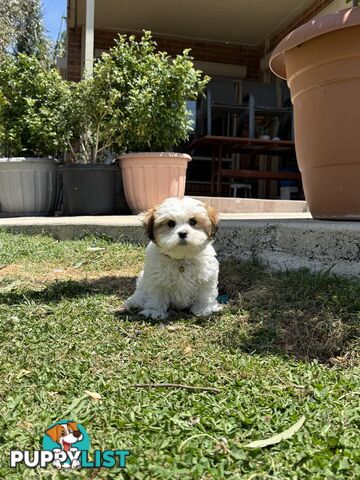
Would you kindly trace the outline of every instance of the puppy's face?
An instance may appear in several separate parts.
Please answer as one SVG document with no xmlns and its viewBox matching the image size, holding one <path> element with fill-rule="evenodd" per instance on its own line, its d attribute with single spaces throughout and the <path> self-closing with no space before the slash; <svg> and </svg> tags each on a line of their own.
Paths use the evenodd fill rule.
<svg viewBox="0 0 360 480">
<path fill-rule="evenodd" d="M 79 430 L 76 422 L 69 422 L 65 424 L 58 424 L 47 430 L 46 433 L 55 442 L 61 445 L 63 450 L 67 451 L 71 448 L 72 444 L 82 440 L 83 436 Z"/>
<path fill-rule="evenodd" d="M 158 206 L 148 211 L 144 219 L 144 224 L 149 237 L 165 254 L 177 259 L 196 256 L 209 242 L 213 237 L 216 231 L 218 219 L 216 211 L 212 208 L 199 201 L 192 198 L 169 198 Z"/>
</svg>

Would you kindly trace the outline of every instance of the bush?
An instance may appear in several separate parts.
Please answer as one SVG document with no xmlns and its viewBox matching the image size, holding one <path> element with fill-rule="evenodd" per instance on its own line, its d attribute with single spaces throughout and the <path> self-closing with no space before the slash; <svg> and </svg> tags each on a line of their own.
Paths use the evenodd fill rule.
<svg viewBox="0 0 360 480">
<path fill-rule="evenodd" d="M 71 90 L 69 84 L 61 78 L 55 67 L 47 68 L 36 58 L 21 54 L 16 57 L 5 55 L 0 61 L 0 151 L 3 156 L 54 156 L 64 151 L 72 134 L 70 122 L 64 121 L 70 100 Z"/>
<path fill-rule="evenodd" d="M 172 59 L 166 52 L 159 52 L 150 32 L 145 32 L 139 42 L 134 36 L 119 35 L 115 45 L 97 61 L 94 70 L 94 87 L 109 108 L 103 118 L 108 132 L 112 132 L 115 147 L 119 153 L 129 151 L 168 151 L 187 138 L 192 122 L 186 103 L 189 100 L 195 100 L 203 91 L 209 79 L 208 77 L 202 78 L 202 72 L 195 69 L 188 50 Z"/>
<path fill-rule="evenodd" d="M 109 151 L 113 148 L 117 131 L 119 127 L 114 118 L 116 118 L 116 111 L 113 106 L 114 102 L 114 92 L 110 92 L 106 83 L 98 79 L 91 78 L 82 80 L 81 82 L 72 84 L 70 100 L 67 107 L 66 120 L 68 123 L 68 130 L 73 132 L 73 139 L 69 144 L 72 155 L 71 162 L 88 163 L 100 163 L 104 161 Z"/>
</svg>

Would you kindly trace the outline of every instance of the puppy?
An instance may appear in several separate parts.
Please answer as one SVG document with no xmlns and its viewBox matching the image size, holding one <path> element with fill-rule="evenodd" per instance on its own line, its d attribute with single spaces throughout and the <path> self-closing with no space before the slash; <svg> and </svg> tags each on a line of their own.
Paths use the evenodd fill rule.
<svg viewBox="0 0 360 480">
<path fill-rule="evenodd" d="M 45 432 L 52 440 L 60 445 L 63 450 L 67 451 L 71 448 L 72 444 L 81 441 L 83 437 L 82 433 L 79 430 L 76 422 L 69 422 L 65 424 L 58 424 L 49 429 Z"/>
<path fill-rule="evenodd" d="M 52 440 L 60 445 L 62 449 L 54 449 L 53 452 L 59 452 L 60 450 L 69 451 L 69 450 L 76 451 L 77 449 L 73 445 L 73 444 L 82 440 L 84 435 L 79 430 L 76 422 L 68 422 L 65 424 L 58 424 L 49 429 L 45 432 Z M 54 466 L 59 469 L 63 468 L 68 468 L 71 466 L 68 464 L 61 464 L 59 460 L 54 460 Z M 76 468 L 80 466 L 80 462 L 77 460 L 72 460 L 71 468 Z"/>
<path fill-rule="evenodd" d="M 200 201 L 188 197 L 182 198 L 168 198 L 163 203 L 147 212 L 143 221 L 144 226 L 151 241 L 146 249 L 144 268 L 137 279 L 136 292 L 124 303 L 125 310 L 139 309 L 141 314 L 147 317 L 155 319 L 167 319 L 169 308 L 183 309 L 189 308 L 192 313 L 199 316 L 207 316 L 214 312 L 218 312 L 222 308 L 217 302 L 218 288 L 217 290 L 219 266 L 214 248 L 211 243 L 217 228 L 218 218 L 215 210 Z"/>
</svg>

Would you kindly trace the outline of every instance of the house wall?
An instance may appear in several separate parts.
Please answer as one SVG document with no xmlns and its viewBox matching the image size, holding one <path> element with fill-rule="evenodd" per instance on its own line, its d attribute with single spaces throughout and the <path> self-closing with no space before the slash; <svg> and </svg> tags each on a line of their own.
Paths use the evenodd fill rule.
<svg viewBox="0 0 360 480">
<path fill-rule="evenodd" d="M 276 31 L 269 39 L 267 51 L 273 50 L 281 40 L 295 29 L 302 25 L 311 19 L 315 17 L 333 2 L 333 0 L 315 0 L 311 6 L 303 11 L 300 15 L 295 18 L 289 23 L 283 26 Z"/>
<path fill-rule="evenodd" d="M 81 78 L 81 48 L 82 30 L 80 26 L 75 28 L 68 28 L 67 35 L 67 80 L 75 81 L 79 81 Z"/>
<path fill-rule="evenodd" d="M 191 48 L 194 58 L 201 61 L 225 63 L 244 65 L 247 67 L 247 79 L 252 80 L 263 80 L 263 71 L 260 66 L 261 59 L 277 45 L 279 41 L 294 29 L 314 17 L 331 4 L 334 0 L 315 0 L 312 5 L 290 22 L 282 26 L 267 39 L 267 41 L 256 47 L 206 41 L 201 41 L 189 39 L 173 38 L 162 36 L 154 36 L 161 50 L 166 50 L 169 54 L 174 55 L 180 53 L 186 48 Z M 82 29 L 79 25 L 78 27 L 68 29 L 68 57 L 67 80 L 79 81 L 81 77 L 81 49 Z M 102 29 L 95 29 L 94 45 L 95 49 L 106 50 L 114 44 L 114 38 L 118 35 L 116 31 Z"/>
<path fill-rule="evenodd" d="M 215 62 L 242 65 L 246 65 L 247 69 L 247 78 L 254 80 L 260 79 L 260 64 L 259 49 L 256 47 L 252 47 L 230 44 L 174 38 L 153 35 L 156 41 L 160 50 L 165 50 L 171 55 L 175 56 L 187 48 L 191 48 L 191 55 L 197 60 L 209 62 Z M 81 45 L 82 31 L 81 27 L 77 27 L 68 29 L 68 69 L 67 76 L 68 80 L 77 81 L 81 79 Z M 95 29 L 94 40 L 94 46 L 95 50 L 108 50 L 113 44 L 118 32 L 114 31 Z M 121 32 L 130 34 L 133 32 Z"/>
</svg>

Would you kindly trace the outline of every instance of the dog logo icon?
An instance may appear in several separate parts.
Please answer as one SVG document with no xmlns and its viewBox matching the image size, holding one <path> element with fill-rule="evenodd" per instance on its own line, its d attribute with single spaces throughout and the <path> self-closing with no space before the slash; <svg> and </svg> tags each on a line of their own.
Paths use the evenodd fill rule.
<svg viewBox="0 0 360 480">
<path fill-rule="evenodd" d="M 84 427 L 75 421 L 69 420 L 61 420 L 49 426 L 43 437 L 43 450 L 52 451 L 56 454 L 53 464 L 57 469 L 66 468 L 76 469 L 81 467 L 80 457 L 82 451 L 88 451 L 90 447 L 90 439 Z M 66 457 L 66 461 L 62 460 Z"/>
</svg>

